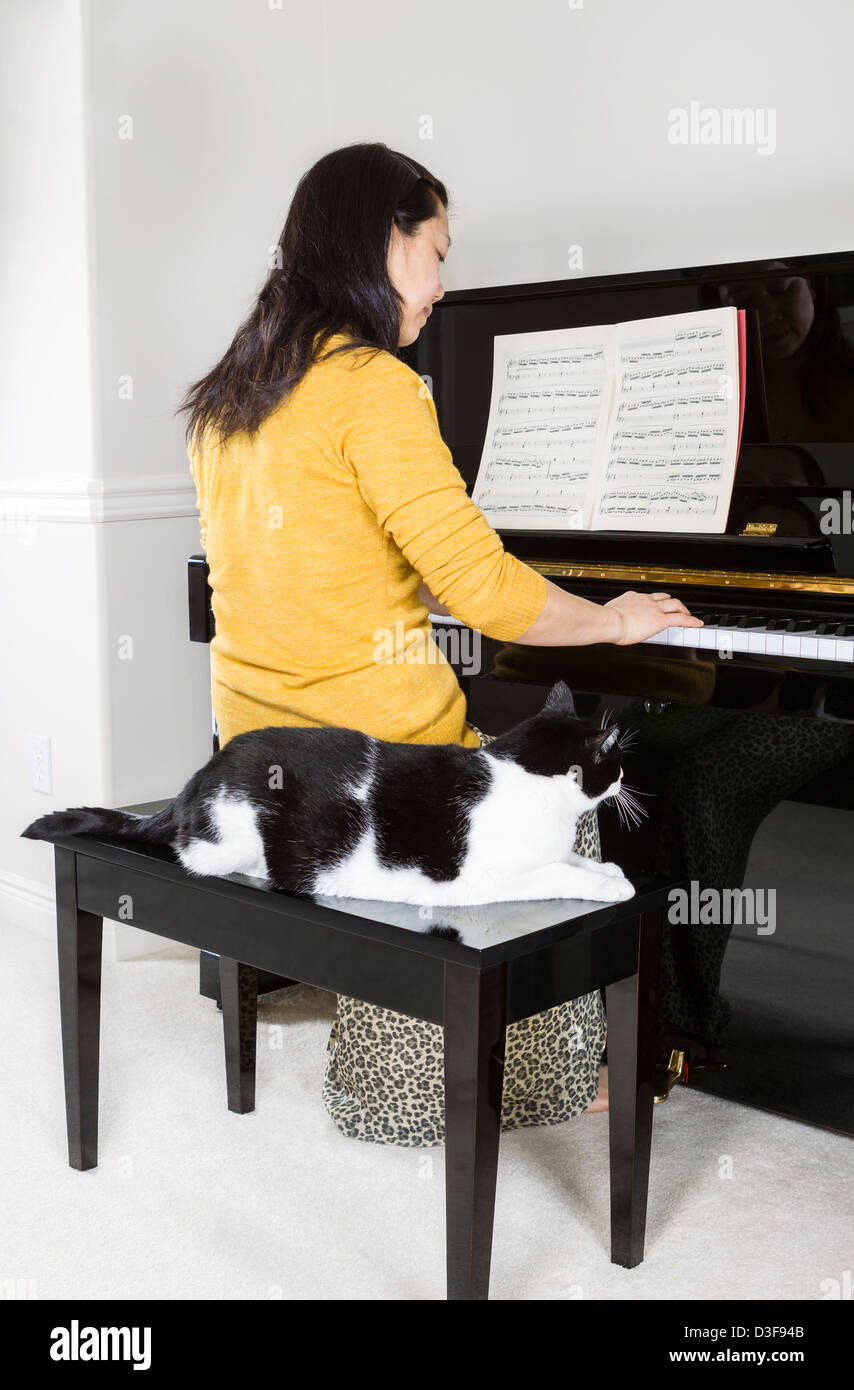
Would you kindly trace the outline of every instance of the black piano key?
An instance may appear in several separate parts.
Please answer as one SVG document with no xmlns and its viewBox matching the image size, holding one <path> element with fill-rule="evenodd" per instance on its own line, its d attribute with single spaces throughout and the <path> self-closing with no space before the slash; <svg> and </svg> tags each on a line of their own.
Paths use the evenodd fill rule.
<svg viewBox="0 0 854 1390">
<path fill-rule="evenodd" d="M 794 618 L 789 620 L 785 630 L 789 632 L 814 632 L 816 629 L 816 620 L 808 618 Z"/>
<path fill-rule="evenodd" d="M 723 628 L 733 627 L 737 626 L 739 614 L 725 613 L 720 616 L 717 626 Z"/>
<path fill-rule="evenodd" d="M 766 627 L 768 631 L 782 631 L 786 630 L 790 619 L 787 617 L 774 617 L 767 620 Z"/>
<path fill-rule="evenodd" d="M 839 635 L 839 629 L 842 625 L 837 622 L 824 621 L 816 626 L 816 634 L 823 636 L 835 636 Z"/>
<path fill-rule="evenodd" d="M 739 618 L 737 625 L 740 629 L 751 629 L 764 628 L 766 625 L 765 618 L 757 615 L 745 615 Z"/>
</svg>

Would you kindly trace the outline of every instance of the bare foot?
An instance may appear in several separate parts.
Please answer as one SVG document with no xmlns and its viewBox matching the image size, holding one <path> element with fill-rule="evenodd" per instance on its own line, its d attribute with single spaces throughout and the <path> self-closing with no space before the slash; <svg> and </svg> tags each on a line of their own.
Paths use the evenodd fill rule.
<svg viewBox="0 0 854 1390">
<path fill-rule="evenodd" d="M 606 1064 L 599 1067 L 599 1083 L 597 1097 L 586 1109 L 583 1113 L 593 1113 L 607 1111 L 609 1107 L 608 1094 L 608 1068 Z"/>
</svg>

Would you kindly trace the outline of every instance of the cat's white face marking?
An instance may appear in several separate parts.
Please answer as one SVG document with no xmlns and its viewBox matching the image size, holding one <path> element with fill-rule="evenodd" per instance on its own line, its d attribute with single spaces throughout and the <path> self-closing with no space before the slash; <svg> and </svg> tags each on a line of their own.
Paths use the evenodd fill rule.
<svg viewBox="0 0 854 1390">
<path fill-rule="evenodd" d="M 211 829 L 216 838 L 212 840 L 196 839 L 178 853 L 180 860 L 190 872 L 207 876 L 223 876 L 235 872 L 266 881 L 268 873 L 262 838 L 257 823 L 259 810 L 246 797 L 231 794 L 224 788 L 220 788 L 216 797 L 208 802 L 207 813 Z"/>
<path fill-rule="evenodd" d="M 616 796 L 620 789 L 623 778 L 623 773 L 621 769 L 617 779 L 608 787 L 599 800 L 602 800 Z"/>
</svg>

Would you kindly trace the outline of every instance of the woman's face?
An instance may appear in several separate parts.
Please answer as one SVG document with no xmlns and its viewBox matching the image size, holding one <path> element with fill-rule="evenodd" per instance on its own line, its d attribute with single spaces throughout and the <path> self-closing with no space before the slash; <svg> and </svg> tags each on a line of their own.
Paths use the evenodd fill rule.
<svg viewBox="0 0 854 1390">
<path fill-rule="evenodd" d="M 394 287 L 403 297 L 399 346 L 405 346 L 414 342 L 432 310 L 432 304 L 444 296 L 444 289 L 440 281 L 441 266 L 450 244 L 446 211 L 437 200 L 437 215 L 420 224 L 415 234 L 408 238 L 393 224 L 388 251 L 388 273 Z"/>
<path fill-rule="evenodd" d="M 721 286 L 723 302 L 743 308 L 756 308 L 758 312 L 760 334 L 764 356 L 771 360 L 779 360 L 793 355 L 807 338 L 815 317 L 815 292 L 806 278 L 796 276 L 770 277 L 766 279 Z M 768 262 L 768 269 L 785 268 L 782 262 Z"/>
</svg>

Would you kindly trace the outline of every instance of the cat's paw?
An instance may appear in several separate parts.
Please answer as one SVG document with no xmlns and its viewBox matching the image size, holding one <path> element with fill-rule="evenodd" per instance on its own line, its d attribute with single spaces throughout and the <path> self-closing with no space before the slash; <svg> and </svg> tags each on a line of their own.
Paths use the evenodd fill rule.
<svg viewBox="0 0 854 1390">
<path fill-rule="evenodd" d="M 623 871 L 618 864 L 610 862 L 602 862 L 597 865 L 598 870 L 604 875 L 609 877 L 620 878 L 624 877 Z"/>
<path fill-rule="evenodd" d="M 627 900 L 635 895 L 635 888 L 628 879 L 621 874 L 620 878 L 608 876 L 601 884 L 597 897 L 603 902 L 617 902 Z"/>
</svg>

